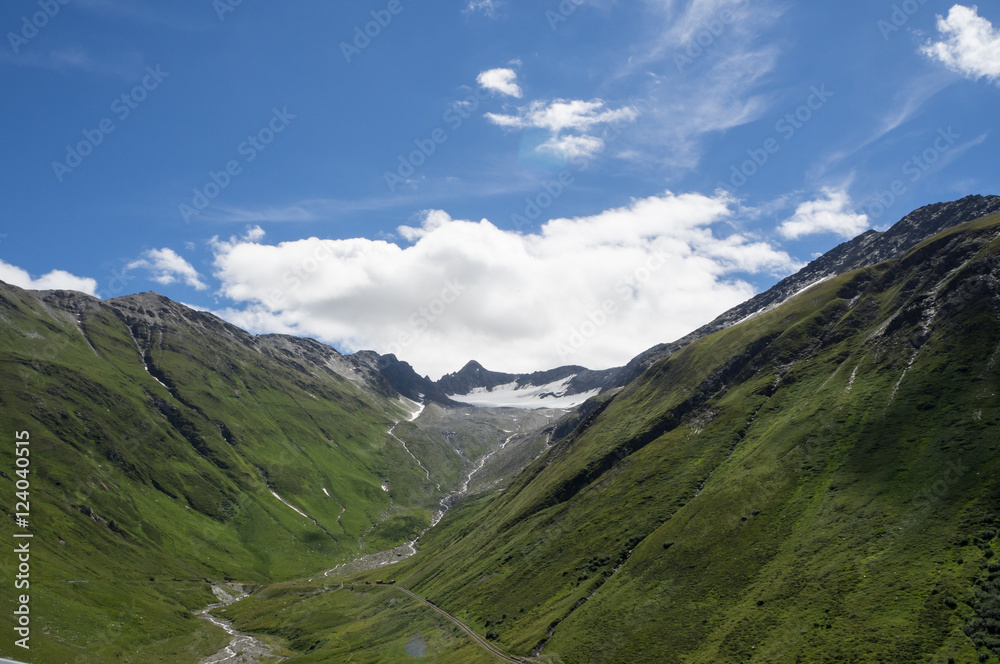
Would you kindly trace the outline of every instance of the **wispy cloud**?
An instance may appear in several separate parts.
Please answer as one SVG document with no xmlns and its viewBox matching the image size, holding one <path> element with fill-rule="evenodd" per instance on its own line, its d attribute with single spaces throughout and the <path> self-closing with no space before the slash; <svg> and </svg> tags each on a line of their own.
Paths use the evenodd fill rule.
<svg viewBox="0 0 1000 664">
<path fill-rule="evenodd" d="M 926 103 L 954 82 L 952 77 L 944 72 L 938 71 L 907 80 L 886 106 L 890 107 L 875 117 L 859 118 L 859 129 L 869 133 L 849 147 L 837 149 L 819 160 L 810 171 L 810 177 L 814 179 L 820 178 L 845 160 L 867 147 L 876 143 L 917 116 Z M 845 139 L 845 143 L 852 139 Z"/>
<path fill-rule="evenodd" d="M 695 169 L 700 162 L 705 140 L 713 135 L 761 119 L 774 101 L 771 95 L 761 91 L 762 85 L 779 61 L 780 50 L 774 41 L 766 41 L 767 34 L 783 14 L 784 6 L 768 0 L 672 0 L 668 2 L 649 3 L 648 33 L 637 35 L 627 63 L 619 67 L 608 84 L 642 91 L 634 95 L 649 102 L 632 136 L 632 152 L 637 160 L 681 171 Z"/>
<path fill-rule="evenodd" d="M 144 55 L 134 51 L 117 55 L 109 58 L 96 56 L 85 49 L 60 49 L 45 53 L 25 52 L 15 55 L 5 50 L 0 50 L 0 63 L 66 73 L 73 71 L 81 71 L 100 76 L 118 77 L 130 82 L 136 80 L 142 73 L 146 65 Z"/>
<path fill-rule="evenodd" d="M 487 174 L 483 181 L 469 181 L 459 177 L 449 177 L 441 181 L 429 181 L 426 187 L 390 196 L 378 195 L 352 199 L 318 197 L 258 206 L 248 205 L 221 206 L 206 208 L 197 218 L 198 222 L 212 224 L 242 224 L 319 222 L 336 223 L 366 212 L 397 211 L 404 217 L 410 216 L 414 210 L 426 209 L 448 201 L 470 197 L 475 198 L 499 196 L 536 190 L 538 185 L 536 180 L 526 175 L 507 177 Z"/>
<path fill-rule="evenodd" d="M 208 213 L 205 217 L 208 222 L 235 223 L 294 222 L 308 222 L 322 220 L 323 210 L 333 208 L 333 201 L 322 199 L 312 199 L 283 206 L 246 207 L 220 206 L 217 211 Z"/>
<path fill-rule="evenodd" d="M 718 61 L 707 70 L 695 76 L 677 80 L 664 79 L 664 84 L 652 92 L 651 108 L 645 115 L 645 121 L 639 130 L 639 140 L 649 158 L 664 165 L 684 169 L 695 169 L 700 162 L 704 142 L 707 137 L 763 118 L 773 102 L 769 95 L 755 92 L 761 81 L 773 69 L 779 53 L 776 48 L 765 48 L 758 51 L 739 53 Z"/>
<path fill-rule="evenodd" d="M 538 146 L 537 151 L 546 152 L 565 160 L 571 160 L 577 158 L 591 158 L 605 149 L 605 143 L 602 139 L 591 136 L 554 136 Z"/>
<path fill-rule="evenodd" d="M 467 13 L 471 13 L 480 12 L 491 18 L 495 18 L 497 10 L 501 3 L 501 0 L 469 0 L 464 10 Z"/>
<path fill-rule="evenodd" d="M 169 8 L 173 5 L 168 4 L 158 7 L 142 0 L 73 0 L 73 4 L 104 18 L 112 19 L 125 20 L 137 23 L 158 25 L 175 29 L 188 31 L 209 29 L 212 24 L 208 20 L 195 21 L 179 16 Z"/>
</svg>

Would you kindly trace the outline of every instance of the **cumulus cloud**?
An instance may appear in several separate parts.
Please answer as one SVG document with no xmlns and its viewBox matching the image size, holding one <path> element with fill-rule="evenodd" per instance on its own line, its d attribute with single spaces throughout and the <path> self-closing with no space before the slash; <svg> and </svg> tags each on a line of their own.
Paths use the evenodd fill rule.
<svg viewBox="0 0 1000 664">
<path fill-rule="evenodd" d="M 590 158 L 604 150 L 605 144 L 603 139 L 585 133 L 600 125 L 615 125 L 634 122 L 640 113 L 634 107 L 608 108 L 603 100 L 597 99 L 589 101 L 558 99 L 550 102 L 535 101 L 511 114 L 486 113 L 485 117 L 493 124 L 510 130 L 537 129 L 548 130 L 553 136 L 536 147 L 536 151 L 567 159 L 577 157 Z M 565 134 L 566 130 L 575 133 Z"/>
<path fill-rule="evenodd" d="M 938 16 L 937 27 L 943 39 L 936 42 L 929 42 L 920 49 L 923 54 L 942 63 L 947 67 L 969 78 L 978 79 L 984 77 L 994 82 L 1000 82 L 1000 29 L 995 28 L 987 19 L 980 17 L 976 6 L 968 7 L 961 5 L 953 5 L 947 17 Z"/>
<path fill-rule="evenodd" d="M 201 280 L 201 276 L 191 264 L 170 248 L 154 249 L 144 252 L 142 258 L 132 261 L 126 266 L 126 270 L 141 268 L 147 270 L 150 274 L 150 279 L 162 285 L 170 285 L 180 281 L 197 290 L 205 290 L 209 287 Z"/>
<path fill-rule="evenodd" d="M 730 230 L 737 206 L 729 197 L 666 193 L 592 216 L 548 221 L 535 235 L 500 229 L 487 220 L 460 220 L 438 210 L 425 213 L 419 223 L 398 228 L 399 241 L 311 238 L 274 245 L 246 237 L 214 242 L 216 277 L 222 282 L 220 293 L 235 303 L 218 314 L 255 332 L 272 331 L 316 337 L 348 351 L 363 349 L 392 352 L 433 377 L 455 370 L 471 358 L 497 370 L 524 371 L 573 363 L 599 368 L 621 365 L 649 346 L 680 337 L 754 293 L 745 276 L 750 273 L 784 273 L 796 267 L 788 255 L 766 243 Z"/>
<path fill-rule="evenodd" d="M 477 83 L 485 89 L 517 98 L 521 98 L 524 94 L 521 88 L 517 83 L 517 74 L 513 69 L 507 68 L 498 68 L 481 72 L 477 78 Z"/>
<path fill-rule="evenodd" d="M 867 215 L 854 212 L 850 198 L 846 191 L 827 188 L 823 190 L 824 198 L 808 201 L 799 205 L 793 215 L 779 226 L 778 231 L 784 238 L 795 239 L 809 235 L 825 233 L 833 233 L 845 239 L 853 238 L 869 228 L 869 220 Z"/>
<path fill-rule="evenodd" d="M 81 292 L 95 297 L 97 293 L 97 281 L 91 278 L 79 277 L 62 270 L 54 270 L 36 279 L 23 269 L 0 260 L 0 281 L 29 290 L 67 290 Z"/>
</svg>

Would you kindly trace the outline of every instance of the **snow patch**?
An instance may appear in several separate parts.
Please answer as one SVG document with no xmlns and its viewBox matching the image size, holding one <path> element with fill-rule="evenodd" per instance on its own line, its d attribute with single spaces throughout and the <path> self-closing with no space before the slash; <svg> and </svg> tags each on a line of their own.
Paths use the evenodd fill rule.
<svg viewBox="0 0 1000 664">
<path fill-rule="evenodd" d="M 856 379 L 857 374 L 860 364 L 855 367 L 849 379 L 846 389 L 847 392 L 850 392 Z"/>
<path fill-rule="evenodd" d="M 491 407 L 506 407 L 528 409 L 555 408 L 574 408 L 600 392 L 599 388 L 578 394 L 567 394 L 570 382 L 576 375 L 572 375 L 564 379 L 540 386 L 530 385 L 518 386 L 516 382 L 500 385 L 491 389 L 483 388 L 475 388 L 466 395 L 447 395 L 452 400 L 469 405 Z"/>
<path fill-rule="evenodd" d="M 281 502 L 302 516 L 308 519 L 313 520 L 309 516 L 291 504 L 283 498 L 272 489 L 270 489 L 271 494 Z"/>
<path fill-rule="evenodd" d="M 757 317 L 779 307 L 800 295 L 815 286 L 831 279 L 838 275 L 831 273 L 812 282 L 797 291 L 793 294 L 779 302 L 768 305 L 757 311 L 752 313 L 733 324 L 735 326 Z"/>
<path fill-rule="evenodd" d="M 406 421 L 414 421 L 421 415 L 425 408 L 423 403 L 414 401 L 405 397 L 400 397 L 400 401 L 407 409 L 411 411 Z M 421 393 L 420 398 L 424 397 Z"/>
</svg>

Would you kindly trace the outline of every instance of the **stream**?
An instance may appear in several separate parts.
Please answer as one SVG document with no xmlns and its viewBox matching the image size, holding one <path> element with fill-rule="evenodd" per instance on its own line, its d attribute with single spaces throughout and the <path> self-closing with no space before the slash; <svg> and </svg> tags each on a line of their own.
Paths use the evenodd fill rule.
<svg viewBox="0 0 1000 664">
<path fill-rule="evenodd" d="M 417 544 L 421 536 L 440 522 L 451 506 L 468 493 L 469 486 L 474 476 L 484 467 L 488 460 L 505 449 L 510 442 L 517 436 L 522 426 L 515 417 L 514 421 L 517 426 L 497 449 L 486 455 L 475 464 L 457 490 L 447 495 L 439 501 L 440 509 L 432 517 L 429 527 L 425 529 L 414 539 L 391 549 L 366 555 L 348 562 L 340 564 L 324 573 L 327 577 L 336 572 L 345 575 L 351 575 L 395 564 L 418 553 Z M 388 432 L 406 448 L 405 443 L 393 434 L 394 427 Z M 410 421 L 420 414 L 419 410 Z M 418 459 L 417 463 L 423 468 Z"/>
<path fill-rule="evenodd" d="M 258 664 L 263 658 L 274 657 L 269 647 L 250 635 L 244 634 L 235 630 L 232 623 L 211 614 L 212 609 L 228 606 L 249 596 L 240 584 L 226 584 L 238 594 L 232 595 L 220 586 L 213 585 L 212 590 L 220 601 L 196 612 L 198 616 L 210 623 L 222 628 L 231 638 L 230 643 L 221 650 L 206 659 L 201 660 L 200 664 L 220 664 L 224 662 L 229 662 L 233 664 Z"/>
<path fill-rule="evenodd" d="M 328 577 L 334 572 L 344 575 L 351 575 L 392 565 L 412 556 L 418 552 L 417 543 L 422 535 L 439 523 L 450 508 L 460 499 L 465 496 L 474 477 L 492 457 L 503 451 L 518 434 L 522 425 L 515 419 L 516 428 L 499 447 L 481 458 L 467 474 L 459 489 L 439 500 L 440 510 L 434 514 L 429 527 L 424 530 L 414 539 L 391 549 L 365 555 L 327 570 L 323 575 Z M 236 631 L 230 622 L 212 615 L 211 610 L 232 604 L 248 596 L 241 584 L 226 584 L 236 591 L 235 596 L 219 586 L 213 585 L 213 590 L 220 602 L 195 613 L 201 618 L 224 629 L 232 638 L 227 646 L 207 659 L 203 659 L 199 664 L 220 664 L 224 662 L 235 664 L 258 664 L 264 658 L 274 656 L 269 647 L 251 636 Z M 394 435 L 395 424 L 388 433 L 403 445 L 404 449 L 413 456 L 405 443 Z M 300 514 L 308 517 L 275 494 L 277 498 Z M 410 417 L 411 422 L 424 410 L 422 403 L 421 408 Z M 422 469 L 426 470 L 421 462 L 413 457 Z M 427 478 L 430 482 L 430 475 L 427 471 Z"/>
</svg>

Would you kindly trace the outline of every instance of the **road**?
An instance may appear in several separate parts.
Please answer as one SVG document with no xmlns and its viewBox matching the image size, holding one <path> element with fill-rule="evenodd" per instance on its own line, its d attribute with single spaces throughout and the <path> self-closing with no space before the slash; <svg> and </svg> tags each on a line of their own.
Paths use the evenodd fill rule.
<svg viewBox="0 0 1000 664">
<path fill-rule="evenodd" d="M 416 600 L 428 606 L 467 633 L 476 643 L 496 657 L 503 661 L 515 664 L 523 664 L 528 660 L 516 659 L 512 658 L 496 648 L 459 620 L 430 602 L 422 598 L 408 590 L 398 585 L 393 585 L 391 586 L 401 591 Z"/>
</svg>

